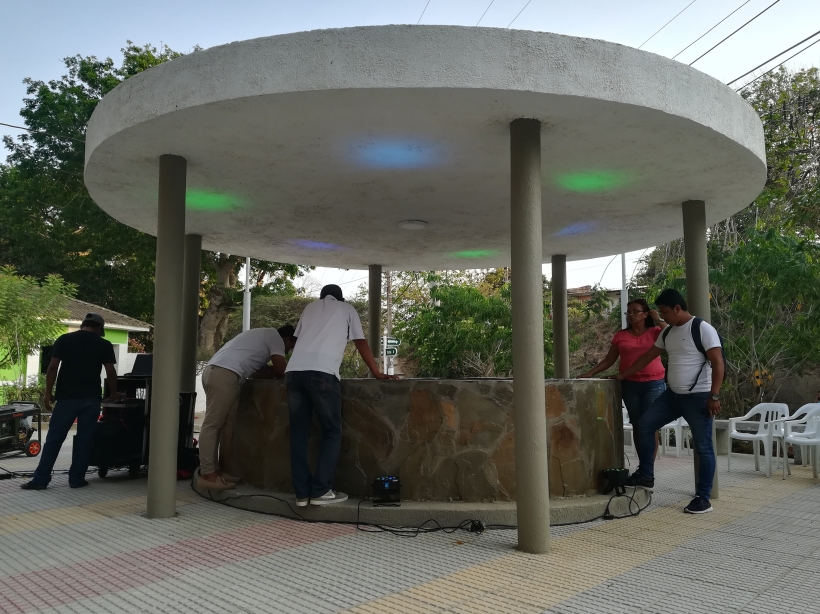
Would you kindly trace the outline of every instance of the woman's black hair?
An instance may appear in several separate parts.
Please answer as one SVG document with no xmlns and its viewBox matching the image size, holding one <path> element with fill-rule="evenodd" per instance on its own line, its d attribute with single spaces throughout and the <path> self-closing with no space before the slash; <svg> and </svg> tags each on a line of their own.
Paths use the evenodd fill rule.
<svg viewBox="0 0 820 614">
<path fill-rule="evenodd" d="M 630 300 L 627 304 L 627 310 L 629 305 L 634 304 L 638 304 L 647 315 L 645 322 L 646 327 L 650 328 L 654 327 L 658 325 L 650 313 L 650 308 L 646 300 L 642 298 Z M 631 327 L 628 325 L 624 330 L 627 330 Z"/>
</svg>

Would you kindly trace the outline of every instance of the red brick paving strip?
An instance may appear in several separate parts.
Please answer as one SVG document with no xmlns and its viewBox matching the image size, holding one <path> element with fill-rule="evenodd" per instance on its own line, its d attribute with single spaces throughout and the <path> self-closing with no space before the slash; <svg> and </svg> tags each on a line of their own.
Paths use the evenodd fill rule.
<svg viewBox="0 0 820 614">
<path fill-rule="evenodd" d="M 197 537 L 147 549 L 80 562 L 63 567 L 54 567 L 7 577 L 0 587 L 0 612 L 7 614 L 20 614 L 44 608 L 60 606 L 80 600 L 129 589 L 164 580 L 183 571 L 213 568 L 267 555 L 283 550 L 332 539 L 355 532 L 355 527 L 342 525 L 308 524 L 287 520 L 276 520 L 204 537 Z"/>
</svg>

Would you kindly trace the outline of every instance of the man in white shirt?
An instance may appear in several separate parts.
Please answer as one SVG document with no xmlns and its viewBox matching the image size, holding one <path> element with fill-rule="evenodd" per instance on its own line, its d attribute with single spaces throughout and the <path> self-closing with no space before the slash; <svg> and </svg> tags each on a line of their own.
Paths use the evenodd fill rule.
<svg viewBox="0 0 820 614">
<path fill-rule="evenodd" d="M 320 291 L 320 300 L 312 302 L 305 308 L 294 334 L 297 340 L 285 377 L 287 387 L 289 411 L 292 479 L 297 506 L 335 504 L 347 500 L 347 495 L 331 488 L 342 440 L 342 402 L 339 371 L 347 341 L 352 341 L 370 370 L 377 379 L 399 379 L 380 372 L 364 335 L 358 314 L 354 308 L 345 302 L 339 285 L 327 285 Z M 321 431 L 321 441 L 316 471 L 311 473 L 308 458 L 308 445 L 310 437 L 313 411 L 318 415 Z"/>
<path fill-rule="evenodd" d="M 665 350 L 668 355 L 667 390 L 654 401 L 635 426 L 634 432 L 639 459 L 639 469 L 627 480 L 627 485 L 639 486 L 651 491 L 654 487 L 654 433 L 663 426 L 681 417 L 686 420 L 691 430 L 695 447 L 700 460 L 695 497 L 683 511 L 687 513 L 701 514 L 712 511 L 710 498 L 716 462 L 712 441 L 712 421 L 721 410 L 719 394 L 725 371 L 722 348 L 718 333 L 710 324 L 689 314 L 686 300 L 675 289 L 665 289 L 655 301 L 662 319 L 670 325 L 651 348 L 628 369 L 615 377 L 620 380 L 641 370 Z"/>
<path fill-rule="evenodd" d="M 263 328 L 252 329 L 239 334 L 222 347 L 209 361 L 202 374 L 202 381 L 206 396 L 206 414 L 201 428 L 199 441 L 200 457 L 200 475 L 197 484 L 199 488 L 209 490 L 223 490 L 234 488 L 237 479 L 223 473 L 219 468 L 217 460 L 221 432 L 228 418 L 237 409 L 242 385 L 249 377 L 260 378 L 283 377 L 286 369 L 285 353 L 292 349 L 295 341 L 293 327 L 289 325 L 279 329 Z M 266 366 L 269 360 L 272 366 Z"/>
</svg>

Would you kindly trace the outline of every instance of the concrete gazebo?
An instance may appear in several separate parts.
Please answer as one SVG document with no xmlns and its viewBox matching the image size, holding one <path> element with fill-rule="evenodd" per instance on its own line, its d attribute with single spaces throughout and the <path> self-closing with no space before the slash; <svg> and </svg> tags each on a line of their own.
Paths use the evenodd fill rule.
<svg viewBox="0 0 820 614">
<path fill-rule="evenodd" d="M 516 497 L 520 547 L 531 552 L 546 552 L 549 541 L 548 467 L 543 374 L 541 268 L 545 261 L 553 266 L 556 377 L 569 377 L 566 308 L 566 261 L 635 250 L 685 236 L 689 298 L 694 313 L 709 319 L 706 227 L 750 204 L 765 184 L 766 170 L 762 125 L 753 109 L 728 87 L 701 72 L 662 57 L 612 43 L 540 32 L 445 26 L 384 26 L 304 32 L 232 43 L 173 60 L 124 82 L 99 102 L 87 129 L 85 182 L 94 201 L 119 221 L 158 237 L 157 250 L 154 381 L 148 516 L 165 517 L 175 514 L 175 452 L 178 391 L 193 390 L 200 248 L 279 261 L 371 270 L 371 313 L 378 313 L 380 271 L 512 266 Z M 370 343 L 377 346 L 378 318 L 371 318 Z"/>
</svg>

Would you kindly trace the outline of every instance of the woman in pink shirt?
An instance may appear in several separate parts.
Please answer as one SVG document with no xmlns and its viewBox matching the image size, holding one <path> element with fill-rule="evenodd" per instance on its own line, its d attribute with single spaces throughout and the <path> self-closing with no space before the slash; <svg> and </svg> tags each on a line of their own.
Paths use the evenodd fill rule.
<svg viewBox="0 0 820 614">
<path fill-rule="evenodd" d="M 666 324 L 660 320 L 658 313 L 650 309 L 645 299 L 636 299 L 628 303 L 626 313 L 629 326 L 615 334 L 612 340 L 610 349 L 606 356 L 600 363 L 579 377 L 589 378 L 608 369 L 620 358 L 619 371 L 624 372 L 654 344 Z M 665 371 L 659 356 L 642 370 L 622 381 L 622 397 L 632 424 L 637 424 L 643 414 L 651 404 L 665 389 Z"/>
</svg>

